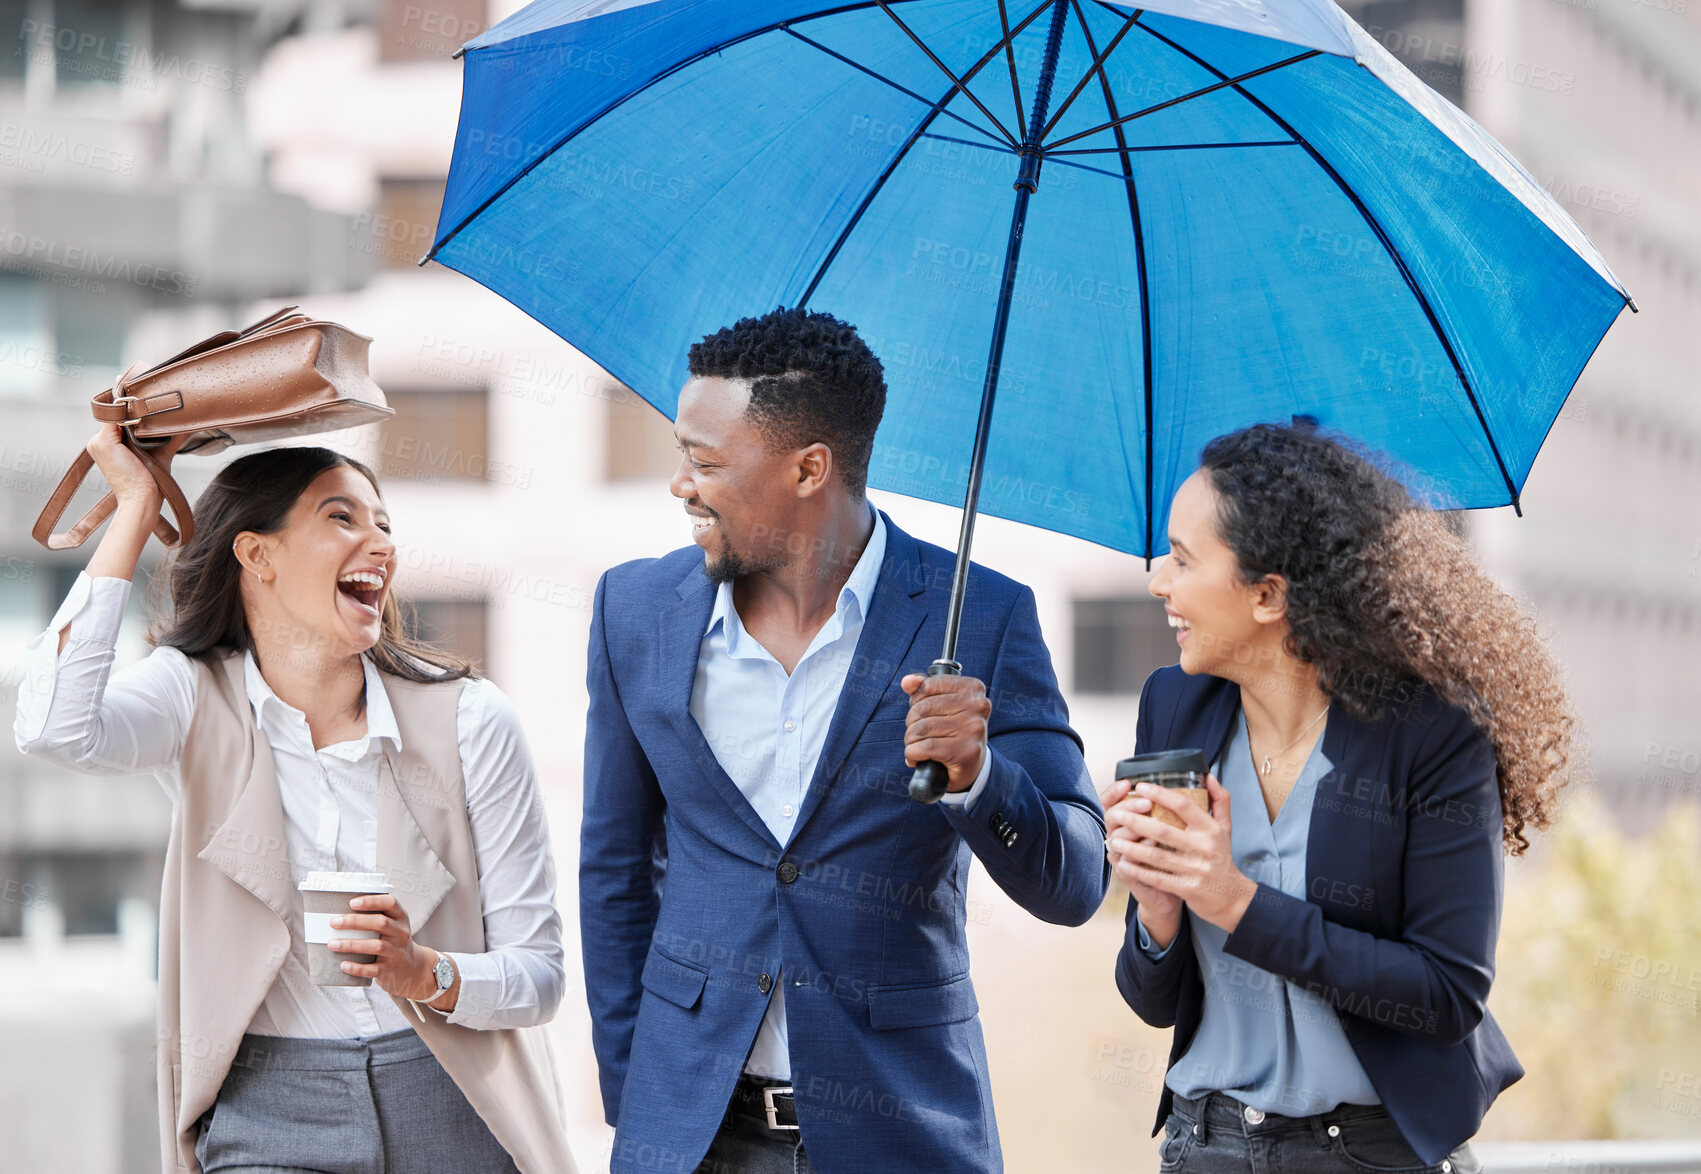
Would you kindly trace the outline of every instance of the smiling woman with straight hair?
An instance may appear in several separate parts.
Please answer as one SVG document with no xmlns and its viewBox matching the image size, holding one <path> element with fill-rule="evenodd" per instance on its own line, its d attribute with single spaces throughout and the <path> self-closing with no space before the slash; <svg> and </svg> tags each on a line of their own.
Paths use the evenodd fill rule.
<svg viewBox="0 0 1701 1174">
<path fill-rule="evenodd" d="M 1138 703 L 1137 752 L 1199 748 L 1207 761 L 1208 813 L 1171 790 L 1123 780 L 1105 789 L 1110 860 L 1132 894 L 1115 976 L 1126 1001 L 1146 1023 L 1176 1029 L 1159 1111 L 1161 1170 L 1219 1174 L 1278 1169 L 1314 1172 L 1419 1171 L 1465 1174 L 1480 1168 L 1467 1144 L 1495 1096 L 1523 1073 L 1487 1007 L 1501 907 L 1503 855 L 1526 848 L 1525 830 L 1549 824 L 1557 790 L 1576 773 L 1580 745 L 1559 669 L 1529 616 L 1479 568 L 1462 540 L 1357 448 L 1301 417 L 1291 426 L 1257 425 L 1212 440 L 1171 505 L 1168 554 L 1150 582 L 1176 629 L 1181 663 L 1152 674 Z"/>
<path fill-rule="evenodd" d="M 197 532 L 169 565 L 170 610 L 156 625 L 148 658 L 113 673 L 114 648 L 137 563 L 161 504 L 154 481 L 109 424 L 87 446 L 119 501 L 106 535 L 50 626 L 30 645 L 14 730 L 20 750 L 93 774 L 152 773 L 174 802 L 161 898 L 158 1077 L 164 1170 L 419 1174 L 449 1170 L 573 1174 L 547 1044 L 533 1028 L 555 1014 L 565 976 L 553 868 L 531 757 L 514 712 L 502 694 L 465 664 L 407 636 L 394 590 L 396 547 L 376 478 L 366 466 L 322 447 L 291 447 L 245 455 L 220 471 L 196 504 Z M 313 873 L 367 873 L 344 912 L 305 914 L 299 885 Z M 309 944 L 349 959 L 313 969 Z"/>
</svg>

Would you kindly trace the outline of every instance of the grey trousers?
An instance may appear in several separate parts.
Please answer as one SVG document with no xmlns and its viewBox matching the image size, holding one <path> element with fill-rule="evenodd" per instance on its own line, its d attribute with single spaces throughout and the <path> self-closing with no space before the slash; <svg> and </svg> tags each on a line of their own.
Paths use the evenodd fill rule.
<svg viewBox="0 0 1701 1174">
<path fill-rule="evenodd" d="M 408 1029 L 365 1039 L 318 1040 L 246 1035 L 214 1106 L 204 1118 L 195 1152 L 206 1174 L 441 1174 L 444 1170 L 499 1174 L 518 1174 L 516 1166 L 416 1032 Z"/>
</svg>

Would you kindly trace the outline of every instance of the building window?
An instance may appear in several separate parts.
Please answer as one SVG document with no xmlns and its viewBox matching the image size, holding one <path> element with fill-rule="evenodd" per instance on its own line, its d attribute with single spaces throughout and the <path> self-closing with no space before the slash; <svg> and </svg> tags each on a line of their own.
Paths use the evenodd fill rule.
<svg viewBox="0 0 1701 1174">
<path fill-rule="evenodd" d="M 1429 86 L 1455 105 L 1465 105 L 1465 0 L 1346 0 L 1342 7 L 1371 36 Z"/>
<path fill-rule="evenodd" d="M 1121 597 L 1101 599 L 1076 599 L 1073 605 L 1074 691 L 1087 694 L 1138 694 L 1146 678 L 1157 668 L 1177 662 L 1177 647 L 1162 602 L 1152 598 Z"/>
<path fill-rule="evenodd" d="M 150 879 L 143 855 L 133 852 L 95 852 L 53 851 L 30 854 L 20 871 L 28 878 L 29 891 L 18 893 L 24 909 L 53 907 L 62 919 L 62 932 L 67 935 L 114 935 L 120 931 L 120 905 L 126 897 L 141 897 L 149 891 Z M 157 887 L 157 873 L 150 883 Z"/>
<path fill-rule="evenodd" d="M 71 374 L 55 347 L 52 331 L 50 304 L 44 292 L 45 284 L 22 274 L 0 273 L 0 396 L 40 394 L 57 374 Z"/>
<path fill-rule="evenodd" d="M 102 84 L 117 85 L 125 80 L 126 64 L 135 50 L 125 39 L 125 6 L 99 0 L 55 0 L 53 7 L 55 33 L 49 42 L 55 52 L 56 84 L 62 88 Z"/>
<path fill-rule="evenodd" d="M 411 612 L 407 626 L 410 637 L 428 642 L 487 671 L 488 625 L 488 603 L 482 599 L 416 599 L 403 612 Z"/>
<path fill-rule="evenodd" d="M 485 0 L 381 0 L 378 24 L 380 62 L 400 62 L 449 59 L 463 44 L 487 29 L 489 19 Z"/>
<path fill-rule="evenodd" d="M 356 243 L 359 249 L 377 258 L 382 267 L 412 269 L 430 249 L 446 186 L 442 179 L 391 178 L 381 178 L 378 215 L 362 228 L 365 235 Z"/>
<path fill-rule="evenodd" d="M 34 47 L 33 40 L 25 41 L 24 22 L 29 16 L 29 0 L 0 0 L 0 81 L 22 82 L 25 74 L 26 58 Z M 12 46 L 11 52 L 5 51 L 7 46 Z"/>
<path fill-rule="evenodd" d="M 380 470 L 384 477 L 436 483 L 494 478 L 488 451 L 489 429 L 489 396 L 486 387 L 449 389 L 386 389 L 386 400 L 396 414 L 384 423 L 380 451 Z"/>
<path fill-rule="evenodd" d="M 607 480 L 612 481 L 661 478 L 670 478 L 678 468 L 681 457 L 674 437 L 673 424 L 664 415 L 631 390 L 621 386 L 607 400 Z"/>
<path fill-rule="evenodd" d="M 24 875 L 22 857 L 16 851 L 0 851 L 0 938 L 17 937 L 23 933 L 23 916 L 25 907 L 45 899 L 36 892 L 36 887 Z"/>
<path fill-rule="evenodd" d="M 70 288 L 55 288 L 53 303 L 53 324 L 56 353 L 53 373 L 75 382 L 99 380 L 96 386 L 105 387 L 116 378 L 123 364 L 129 326 L 129 312 L 124 299 L 105 293 L 98 296 Z"/>
</svg>

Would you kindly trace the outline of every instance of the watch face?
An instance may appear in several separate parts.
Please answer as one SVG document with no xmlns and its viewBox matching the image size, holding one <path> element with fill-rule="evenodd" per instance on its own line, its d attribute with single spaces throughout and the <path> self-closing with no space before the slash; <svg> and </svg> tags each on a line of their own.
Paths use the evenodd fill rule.
<svg viewBox="0 0 1701 1174">
<path fill-rule="evenodd" d="M 454 968 L 452 962 L 446 957 L 440 957 L 434 969 L 435 978 L 440 991 L 446 991 L 454 982 Z"/>
</svg>

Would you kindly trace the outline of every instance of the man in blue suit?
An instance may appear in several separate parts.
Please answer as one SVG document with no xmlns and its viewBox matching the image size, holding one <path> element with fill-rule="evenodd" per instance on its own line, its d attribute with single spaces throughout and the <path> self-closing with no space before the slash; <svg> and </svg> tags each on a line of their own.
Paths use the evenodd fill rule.
<svg viewBox="0 0 1701 1174">
<path fill-rule="evenodd" d="M 1055 680 L 1029 588 L 974 566 L 960 629 L 961 677 L 923 675 L 942 639 L 953 554 L 911 538 L 865 500 L 866 473 L 886 394 L 881 365 L 851 327 L 825 314 L 780 310 L 715 333 L 692 348 L 675 424 L 684 459 L 670 486 L 692 520 L 695 546 L 613 568 L 598 585 L 588 653 L 589 695 L 579 893 L 585 973 L 607 1120 L 617 1128 L 611 1171 L 815 1171 L 832 1174 L 1001 1170 L 1002 1164 L 964 932 L 970 852 L 1014 901 L 1047 922 L 1080 925 L 1101 905 L 1108 881 L 1101 810 Z M 931 758 L 947 766 L 950 792 L 934 807 L 907 798 L 909 767 Z"/>
</svg>

